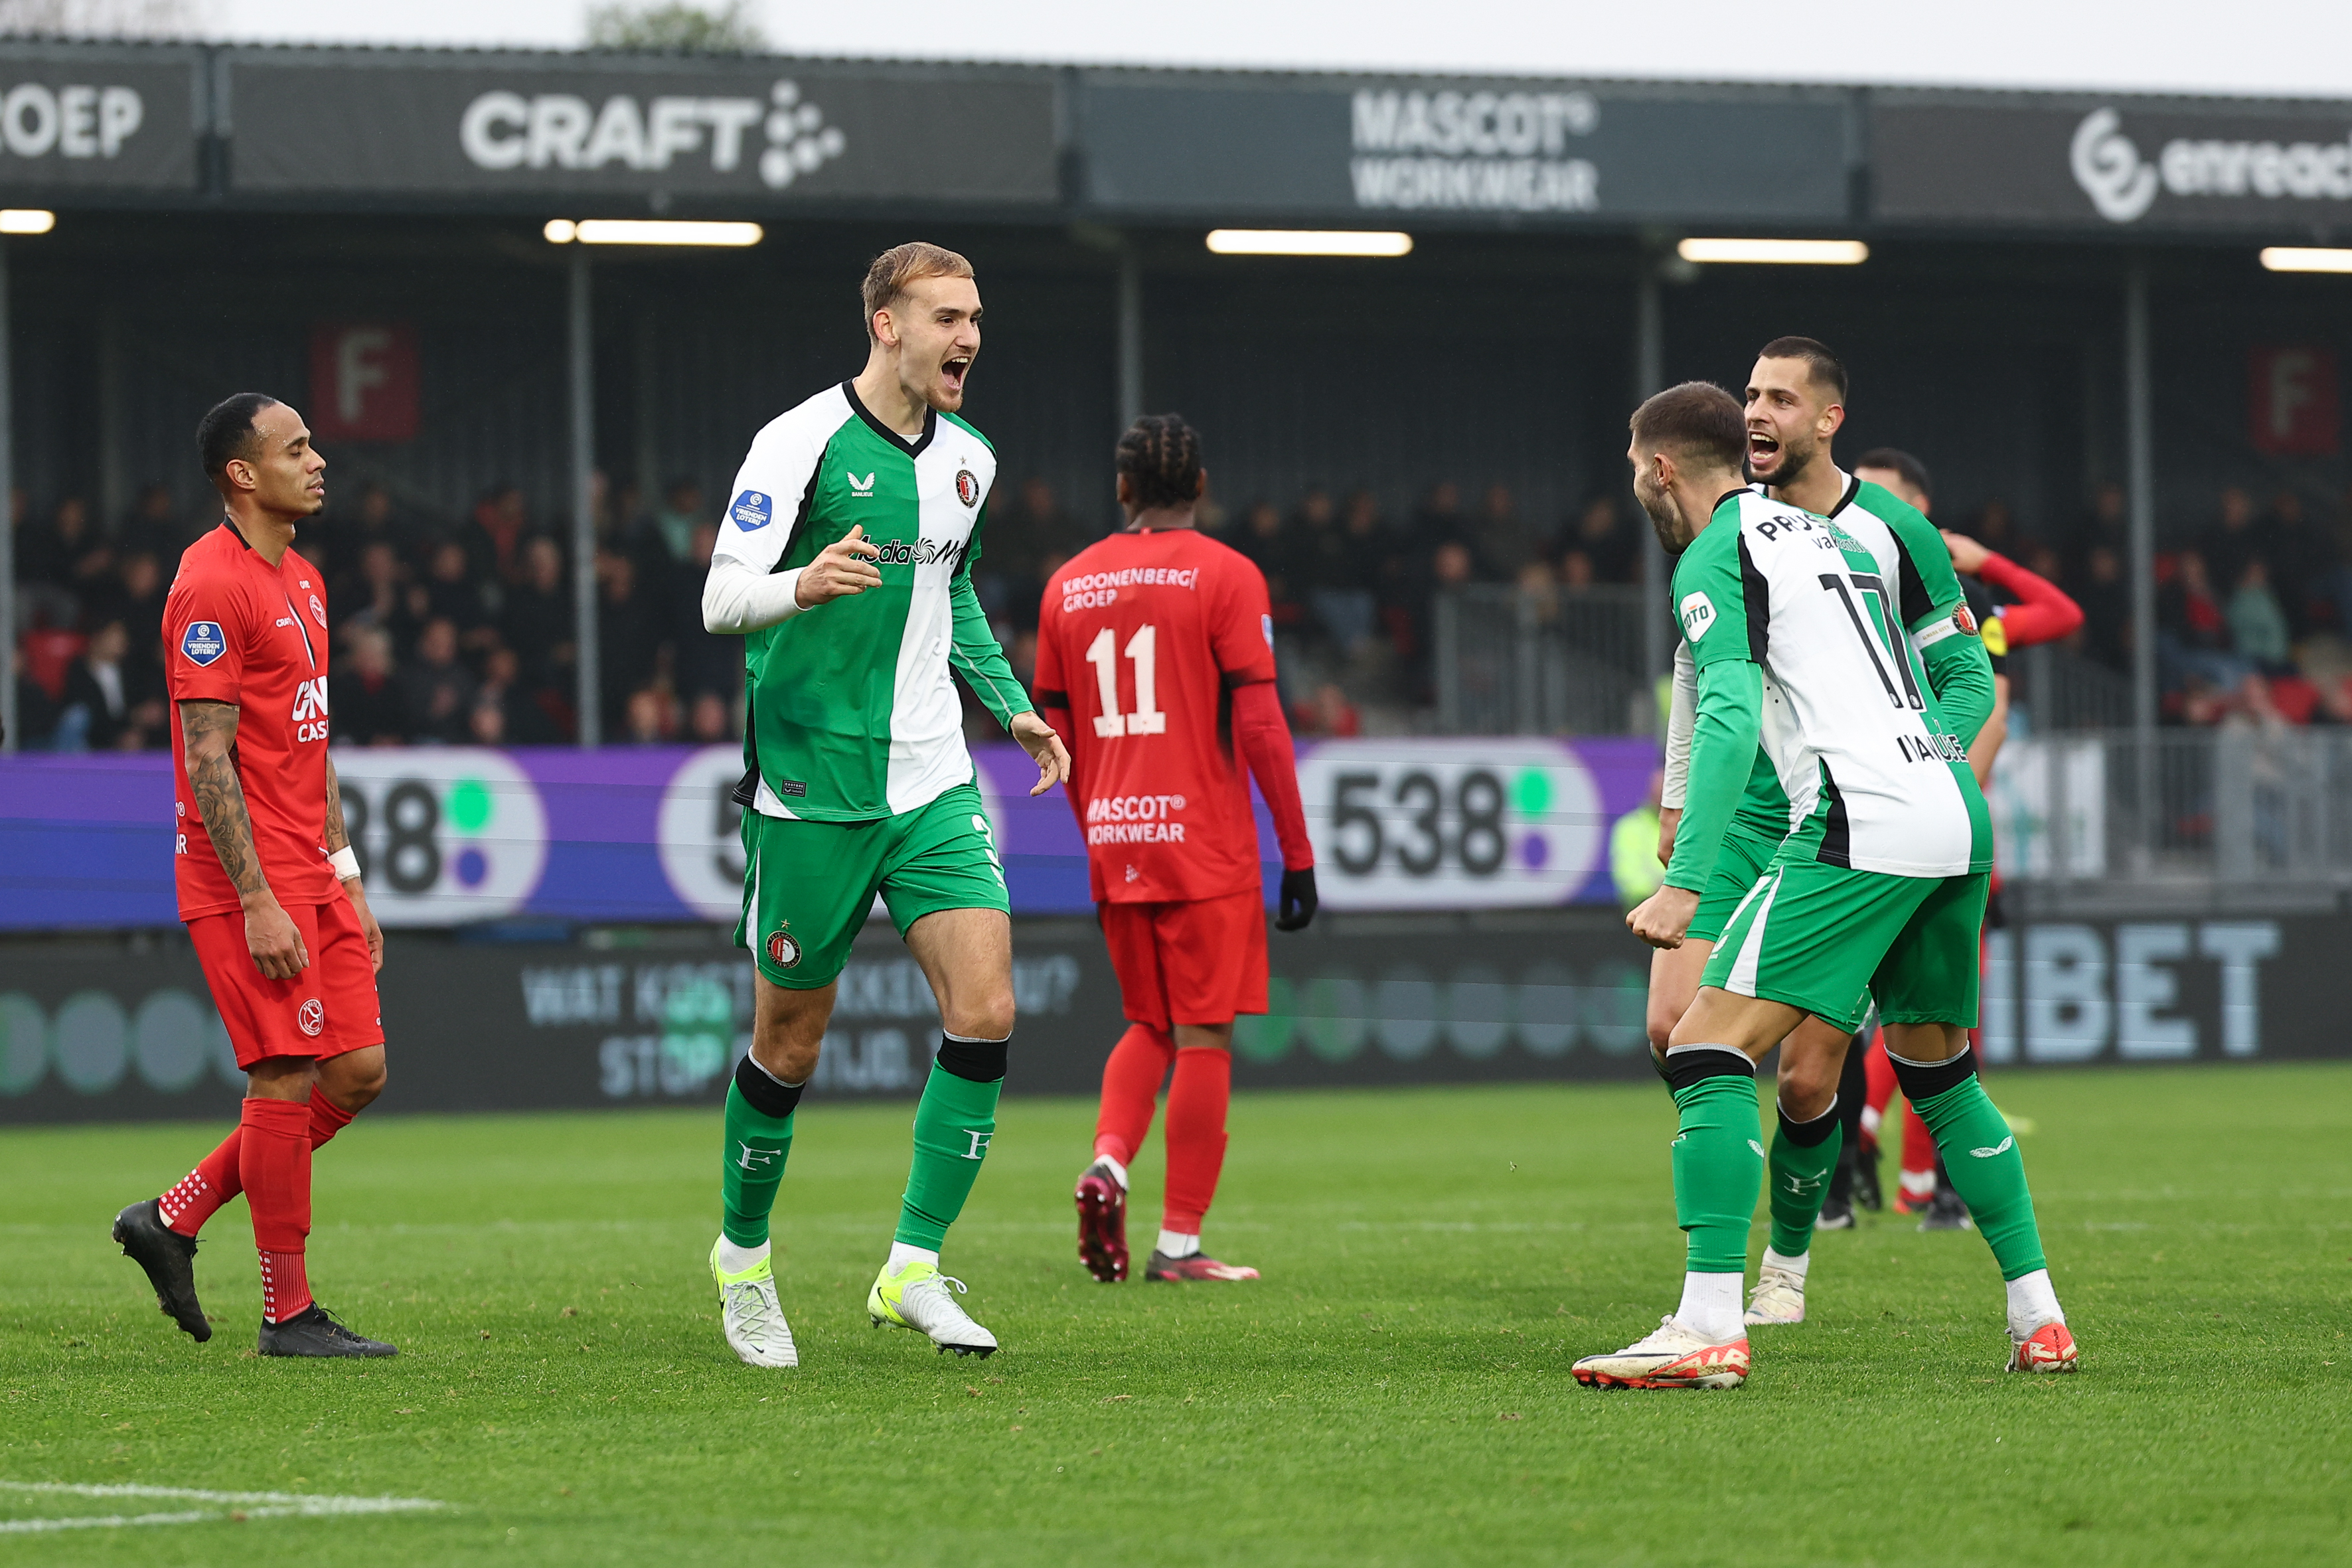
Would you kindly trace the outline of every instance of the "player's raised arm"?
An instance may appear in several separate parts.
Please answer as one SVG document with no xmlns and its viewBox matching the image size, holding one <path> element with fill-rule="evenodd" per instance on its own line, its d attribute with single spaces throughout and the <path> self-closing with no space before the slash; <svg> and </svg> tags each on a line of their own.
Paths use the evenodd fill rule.
<svg viewBox="0 0 2352 1568">
<path fill-rule="evenodd" d="M 262 871 L 250 815 L 232 755 L 238 725 L 238 708 L 232 703 L 185 700 L 180 703 L 189 778 L 199 815 L 225 872 L 243 902 L 247 946 L 263 977 L 275 980 L 291 979 L 309 966 L 310 957 L 299 931 L 279 903 Z"/>
</svg>

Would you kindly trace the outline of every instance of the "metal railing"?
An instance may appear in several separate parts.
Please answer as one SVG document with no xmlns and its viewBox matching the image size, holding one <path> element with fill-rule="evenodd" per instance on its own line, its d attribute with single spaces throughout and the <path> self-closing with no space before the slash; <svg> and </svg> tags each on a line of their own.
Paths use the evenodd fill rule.
<svg viewBox="0 0 2352 1568">
<path fill-rule="evenodd" d="M 1649 732 L 1657 729 L 1654 695 L 1643 673 L 1643 596 L 1638 588 L 1617 586 L 1542 590 L 1480 584 L 1444 589 L 1436 600 L 1434 650 L 1440 730 L 1457 734 L 1583 734 Z"/>
</svg>

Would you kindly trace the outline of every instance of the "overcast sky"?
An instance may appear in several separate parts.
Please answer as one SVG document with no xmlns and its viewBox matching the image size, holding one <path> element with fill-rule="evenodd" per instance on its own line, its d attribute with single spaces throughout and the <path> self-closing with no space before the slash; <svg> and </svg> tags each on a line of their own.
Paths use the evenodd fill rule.
<svg viewBox="0 0 2352 1568">
<path fill-rule="evenodd" d="M 2091 88 L 2352 96 L 2352 6 L 2340 0 L 2141 0 L 2135 5 L 2068 0 L 1813 0 L 1803 7 L 1698 0 L 1647 5 L 1546 0 L 1180 0 L 1109 5 L 1098 0 L 998 0 L 899 10 L 793 0 L 754 0 L 770 40 L 782 51 L 820 55 L 1360 69 Z M 584 6 L 576 0 L 198 0 L 212 34 L 247 40 L 573 47 L 581 41 Z"/>
</svg>

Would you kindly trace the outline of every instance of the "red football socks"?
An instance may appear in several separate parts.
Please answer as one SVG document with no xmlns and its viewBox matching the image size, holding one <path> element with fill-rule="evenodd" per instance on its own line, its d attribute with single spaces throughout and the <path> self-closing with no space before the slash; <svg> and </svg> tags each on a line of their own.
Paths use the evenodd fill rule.
<svg viewBox="0 0 2352 1568">
<path fill-rule="evenodd" d="M 161 1213 L 169 1229 L 194 1238 L 209 1217 L 243 1190 L 239 1169 L 242 1129 L 234 1130 L 192 1173 L 161 1196 Z M 329 1142 L 353 1120 L 356 1113 L 341 1110 L 314 1086 L 309 1102 L 310 1148 L 314 1149 Z"/>
<path fill-rule="evenodd" d="M 1160 1088 L 1177 1055 L 1170 1036 L 1146 1026 L 1131 1024 L 1111 1052 L 1104 1069 L 1095 1152 L 1117 1160 L 1122 1167 L 1130 1163 L 1150 1126 Z"/>
<path fill-rule="evenodd" d="M 311 1109 L 305 1102 L 254 1098 L 243 1101 L 238 1171 L 248 1202 L 261 1265 L 265 1315 L 272 1322 L 283 1322 L 311 1305 L 302 1257 L 310 1223 Z"/>
<path fill-rule="evenodd" d="M 1882 1141 L 1880 1135 L 1885 1111 L 1897 1090 L 1897 1079 L 1884 1047 L 1882 1036 L 1874 1033 L 1864 1056 L 1866 1084 L 1864 1125 L 1870 1147 L 1874 1149 Z"/>
<path fill-rule="evenodd" d="M 1168 1173 L 1163 1208 L 1163 1228 L 1183 1235 L 1197 1236 L 1214 1195 L 1228 1140 L 1226 1122 L 1230 1096 L 1231 1054 L 1223 1048 L 1196 1047 L 1177 1051 L 1173 1079 L 1170 1089 L 1164 1135 L 1168 1155 Z"/>
</svg>

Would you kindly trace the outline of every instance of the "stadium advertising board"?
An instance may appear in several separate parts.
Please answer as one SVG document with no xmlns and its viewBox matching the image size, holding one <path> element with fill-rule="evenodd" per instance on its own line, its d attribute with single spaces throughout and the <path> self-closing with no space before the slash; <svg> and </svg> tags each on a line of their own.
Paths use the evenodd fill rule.
<svg viewBox="0 0 2352 1568">
<path fill-rule="evenodd" d="M 1432 215 L 1474 218 L 1721 216 L 1787 221 L 1848 216 L 1846 110 L 1833 95 L 1726 91 L 1711 92 L 1544 81 L 1329 79 L 1134 78 L 1099 72 L 1082 79 L 1077 99 L 1086 201 L 1106 210 L 1227 216 L 1390 216 Z"/>
<path fill-rule="evenodd" d="M 1058 200 L 1053 85 L 1040 77 L 918 68 L 849 67 L 804 62 L 496 54 L 405 58 L 381 54 L 236 52 L 231 56 L 230 186 L 243 193 L 619 198 L 692 197 L 731 206 L 768 206 L 802 200 L 1045 204 Z"/>
<path fill-rule="evenodd" d="M 1921 223 L 1987 222 L 2138 229 L 2245 229 L 2301 233 L 2352 222 L 2352 104 L 2308 105 L 2091 97 L 1993 101 L 1933 94 L 1874 94 L 1869 118 L 1875 216 Z"/>
<path fill-rule="evenodd" d="M 1646 953 L 1609 909 L 1511 917 L 1326 917 L 1303 934 L 1270 938 L 1269 1014 L 1239 1021 L 1234 1080 L 1246 1088 L 1643 1078 Z M 394 932 L 381 987 L 393 1064 L 384 1110 L 444 1110 L 718 1103 L 751 1026 L 750 960 L 701 932 L 685 947 L 466 942 L 445 934 Z M 2352 918 L 2218 918 L 2036 923 L 1991 933 L 1985 997 L 1984 1056 L 1992 1068 L 2252 1060 L 2347 1054 L 2333 984 Z M 0 943 L 0 1123 L 232 1115 L 243 1084 L 187 941 L 172 934 Z M 1116 983 L 1092 921 L 1027 920 L 1016 928 L 1014 977 L 1020 1021 L 1009 1088 L 1016 1093 L 1093 1094 L 1105 1055 L 1123 1029 Z M 937 1011 L 918 968 L 883 919 L 869 923 L 846 969 L 812 1098 L 913 1097 L 937 1042 Z"/>
<path fill-rule="evenodd" d="M 743 859 L 730 792 L 743 771 L 738 747 L 699 749 L 338 749 L 346 816 L 379 916 L 388 927 L 441 927 L 525 919 L 588 923 L 732 923 L 740 910 Z M 1657 752 L 1647 740 L 1508 741 L 1346 741 L 1301 745 L 1301 782 L 1321 862 L 1324 903 L 1339 910 L 1504 908 L 1613 901 L 1605 844 L 1614 820 L 1642 804 Z M 152 928 L 173 925 L 172 776 L 168 754 L 10 757 L 0 769 L 0 931 Z M 974 751 L 1017 913 L 1092 913 L 1085 842 L 1062 792 L 1032 799 L 1034 764 L 1007 743 Z M 1167 831 L 1186 811 L 1181 795 L 1091 801 L 1088 833 L 1106 844 Z M 1270 824 L 1260 811 L 1260 843 L 1270 890 L 1280 870 Z"/>
<path fill-rule="evenodd" d="M 198 186 L 197 137 L 201 58 L 194 51 L 91 49 L 16 44 L 0 47 L 0 190 L 63 194 L 189 193 Z"/>
</svg>

